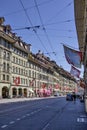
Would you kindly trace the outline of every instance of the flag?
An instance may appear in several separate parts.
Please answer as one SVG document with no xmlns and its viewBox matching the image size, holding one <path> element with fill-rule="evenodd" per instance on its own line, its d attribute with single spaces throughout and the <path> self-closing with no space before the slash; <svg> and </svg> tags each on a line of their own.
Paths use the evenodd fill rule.
<svg viewBox="0 0 87 130">
<path fill-rule="evenodd" d="M 82 80 L 80 80 L 80 87 L 85 88 L 86 86 L 85 82 Z"/>
<path fill-rule="evenodd" d="M 20 83 L 20 77 L 16 77 L 14 80 L 15 85 L 19 85 Z"/>
<path fill-rule="evenodd" d="M 46 84 L 44 82 L 42 85 L 42 88 L 46 88 Z"/>
<path fill-rule="evenodd" d="M 35 78 L 31 81 L 30 82 L 30 86 L 34 86 L 34 84 Z"/>
<path fill-rule="evenodd" d="M 55 87 L 57 89 L 61 88 L 60 87 L 59 84 L 56 84 Z"/>
<path fill-rule="evenodd" d="M 78 78 L 79 78 L 80 74 L 80 70 L 79 70 L 73 66 L 71 66 L 71 70 L 70 73 L 74 76 Z"/>
<path fill-rule="evenodd" d="M 64 45 L 63 44 L 64 48 L 64 51 L 66 59 L 68 63 L 73 65 L 74 66 L 78 68 L 81 68 L 82 56 L 82 52 L 74 50 Z"/>
</svg>

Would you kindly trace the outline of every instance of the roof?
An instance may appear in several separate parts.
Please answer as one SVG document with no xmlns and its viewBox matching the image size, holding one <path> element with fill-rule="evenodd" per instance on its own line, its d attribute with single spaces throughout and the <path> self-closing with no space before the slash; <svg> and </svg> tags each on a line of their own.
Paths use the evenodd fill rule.
<svg viewBox="0 0 87 130">
<path fill-rule="evenodd" d="M 86 32 L 85 27 L 85 4 L 86 0 L 74 0 L 74 6 L 75 20 L 76 27 L 78 39 L 79 44 L 79 48 L 81 52 L 84 52 L 85 40 L 85 30 Z"/>
</svg>

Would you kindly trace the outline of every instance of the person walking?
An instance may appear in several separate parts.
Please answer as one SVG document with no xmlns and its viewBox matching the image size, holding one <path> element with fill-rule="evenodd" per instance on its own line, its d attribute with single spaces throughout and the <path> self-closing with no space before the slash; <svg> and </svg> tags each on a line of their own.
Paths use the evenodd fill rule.
<svg viewBox="0 0 87 130">
<path fill-rule="evenodd" d="M 72 97 L 75 104 L 76 99 L 76 95 L 74 91 L 72 95 Z"/>
</svg>

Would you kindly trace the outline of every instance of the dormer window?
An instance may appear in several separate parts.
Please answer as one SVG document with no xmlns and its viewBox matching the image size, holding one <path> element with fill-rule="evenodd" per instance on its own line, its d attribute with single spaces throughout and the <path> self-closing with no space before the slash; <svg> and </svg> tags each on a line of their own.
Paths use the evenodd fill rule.
<svg viewBox="0 0 87 130">
<path fill-rule="evenodd" d="M 24 47 L 23 46 L 22 41 L 21 43 L 20 41 L 20 46 Z"/>
<path fill-rule="evenodd" d="M 27 48 L 26 44 L 25 46 L 24 46 L 26 50 Z"/>
</svg>

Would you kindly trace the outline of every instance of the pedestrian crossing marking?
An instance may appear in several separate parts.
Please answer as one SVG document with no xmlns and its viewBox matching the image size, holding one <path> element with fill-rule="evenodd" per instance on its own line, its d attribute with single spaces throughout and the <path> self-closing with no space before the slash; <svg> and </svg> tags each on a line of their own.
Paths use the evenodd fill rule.
<svg viewBox="0 0 87 130">
<path fill-rule="evenodd" d="M 79 117 L 81 118 L 77 118 L 77 122 L 87 122 L 87 118 Z"/>
</svg>

